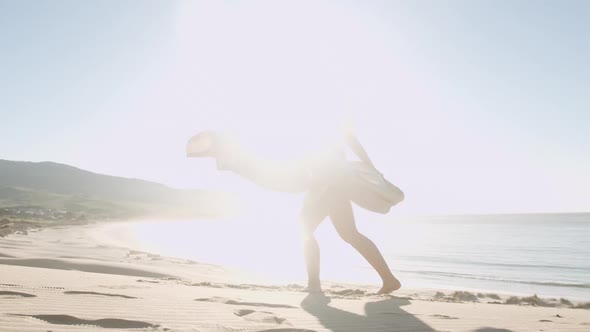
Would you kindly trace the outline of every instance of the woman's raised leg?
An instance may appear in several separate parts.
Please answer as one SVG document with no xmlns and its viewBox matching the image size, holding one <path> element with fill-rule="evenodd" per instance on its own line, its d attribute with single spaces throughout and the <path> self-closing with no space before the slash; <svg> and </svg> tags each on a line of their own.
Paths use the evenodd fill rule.
<svg viewBox="0 0 590 332">
<path fill-rule="evenodd" d="M 238 141 L 230 136 L 214 132 L 203 132 L 192 137 L 187 144 L 187 157 L 211 157 L 216 159 L 218 170 L 231 171 L 259 185 L 275 191 L 299 193 L 310 190 L 310 182 L 311 178 L 307 163 L 300 160 L 284 161 L 280 161 L 264 158 L 255 153 L 243 148 Z"/>
</svg>

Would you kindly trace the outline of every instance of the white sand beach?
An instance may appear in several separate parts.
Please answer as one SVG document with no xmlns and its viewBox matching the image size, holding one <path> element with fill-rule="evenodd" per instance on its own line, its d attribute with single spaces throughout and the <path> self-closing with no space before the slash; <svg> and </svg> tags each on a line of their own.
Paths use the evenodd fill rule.
<svg viewBox="0 0 590 332">
<path fill-rule="evenodd" d="M 86 332 L 90 331 L 231 332 L 590 332 L 590 65 L 590 1 L 409 1 L 344 1 L 34 0 L 0 0 L 0 332 Z"/>
<path fill-rule="evenodd" d="M 499 331 L 588 331 L 590 327 L 590 311 L 553 300 L 531 298 L 512 300 L 521 304 L 505 304 L 509 295 L 440 292 L 430 289 L 403 289 L 388 296 L 370 295 L 379 288 L 361 285 L 325 283 L 325 295 L 302 293 L 300 285 L 273 284 L 250 275 L 219 266 L 132 250 L 103 239 L 111 224 L 95 224 L 45 229 L 24 234 L 14 234 L 0 239 L 0 331 L 93 331 L 114 330 L 129 331 L 279 331 L 286 332 L 321 331 L 344 332 L 377 331 L 469 331 L 486 332 Z"/>
</svg>

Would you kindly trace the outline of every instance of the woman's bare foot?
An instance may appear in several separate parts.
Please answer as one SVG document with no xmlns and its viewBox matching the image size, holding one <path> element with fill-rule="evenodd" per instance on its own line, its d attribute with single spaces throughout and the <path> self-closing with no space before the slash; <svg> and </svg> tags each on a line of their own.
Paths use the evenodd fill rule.
<svg viewBox="0 0 590 332">
<path fill-rule="evenodd" d="M 401 284 L 398 279 L 397 280 L 394 276 L 393 279 L 387 280 L 383 282 L 383 287 L 376 293 L 379 294 L 389 294 L 401 288 Z"/>
</svg>

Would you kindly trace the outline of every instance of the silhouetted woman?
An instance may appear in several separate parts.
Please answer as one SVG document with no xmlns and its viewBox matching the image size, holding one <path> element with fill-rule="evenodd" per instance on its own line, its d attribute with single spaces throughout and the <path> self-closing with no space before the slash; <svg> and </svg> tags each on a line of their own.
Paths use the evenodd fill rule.
<svg viewBox="0 0 590 332">
<path fill-rule="evenodd" d="M 371 211 L 386 214 L 391 207 L 404 199 L 403 192 L 384 178 L 375 167 L 357 138 L 349 131 L 345 131 L 342 140 L 321 151 L 314 157 L 298 162 L 278 162 L 264 159 L 243 149 L 232 138 L 213 132 L 203 132 L 191 138 L 187 146 L 187 157 L 212 157 L 216 159 L 218 169 L 232 171 L 256 183 L 273 190 L 288 192 L 306 192 L 303 208 L 300 215 L 304 244 L 304 252 L 308 276 L 308 292 L 321 292 L 320 273 L 320 253 L 318 244 L 313 234 L 318 226 L 326 217 L 330 217 L 335 228 L 342 239 L 354 247 L 371 265 L 378 273 L 384 283 L 378 294 L 388 294 L 400 288 L 401 284 L 393 275 L 379 250 L 373 242 L 358 231 L 356 226 L 351 202 Z M 345 153 L 346 146 L 351 149 L 361 161 L 347 161 Z"/>
</svg>

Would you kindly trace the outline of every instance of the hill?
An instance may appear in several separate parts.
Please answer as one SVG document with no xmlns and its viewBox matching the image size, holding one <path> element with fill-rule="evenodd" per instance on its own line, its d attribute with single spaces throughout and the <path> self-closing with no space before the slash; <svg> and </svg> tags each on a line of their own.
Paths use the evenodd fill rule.
<svg viewBox="0 0 590 332">
<path fill-rule="evenodd" d="M 4 215 L 9 212 L 33 215 L 37 212 L 41 214 L 58 211 L 95 218 L 125 218 L 150 216 L 182 218 L 193 217 L 211 217 L 224 215 L 232 204 L 232 198 L 225 194 L 205 191 L 173 189 L 164 185 L 143 180 L 118 177 L 94 173 L 67 165 L 51 162 L 29 162 L 0 160 L 0 208 L 4 208 Z"/>
</svg>

